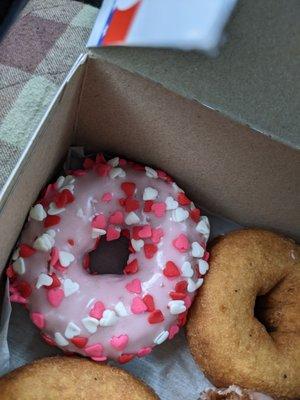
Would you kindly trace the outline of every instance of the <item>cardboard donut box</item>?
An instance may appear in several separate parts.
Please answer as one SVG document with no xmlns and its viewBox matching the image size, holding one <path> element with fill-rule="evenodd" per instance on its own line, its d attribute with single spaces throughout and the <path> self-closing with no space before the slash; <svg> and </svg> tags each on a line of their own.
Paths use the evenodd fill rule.
<svg viewBox="0 0 300 400">
<path fill-rule="evenodd" d="M 274 65 L 273 54 L 267 46 L 255 47 L 255 38 L 241 36 L 239 46 L 233 30 L 245 32 L 246 14 L 241 13 L 238 22 L 233 20 L 231 42 L 223 49 L 219 58 L 213 60 L 197 53 L 166 50 L 132 49 L 119 48 L 89 51 L 78 58 L 32 137 L 1 194 L 0 207 L 0 265 L 3 270 L 24 223 L 28 211 L 41 189 L 56 173 L 62 165 L 70 146 L 83 146 L 88 151 L 102 151 L 123 156 L 167 171 L 197 204 L 213 213 L 234 221 L 242 225 L 269 228 L 299 240 L 299 137 L 296 133 L 298 124 L 297 116 L 291 112 L 295 107 L 292 77 L 296 70 L 293 59 L 290 60 L 287 48 Z M 287 65 L 286 74 L 281 76 L 282 65 Z M 251 48 L 256 48 L 256 55 L 249 53 Z M 284 113 L 278 117 L 280 105 Z M 274 82 L 275 78 L 280 76 L 282 80 Z M 262 25 L 258 23 L 257 29 L 263 29 Z M 274 91 L 280 98 L 273 96 Z"/>
</svg>

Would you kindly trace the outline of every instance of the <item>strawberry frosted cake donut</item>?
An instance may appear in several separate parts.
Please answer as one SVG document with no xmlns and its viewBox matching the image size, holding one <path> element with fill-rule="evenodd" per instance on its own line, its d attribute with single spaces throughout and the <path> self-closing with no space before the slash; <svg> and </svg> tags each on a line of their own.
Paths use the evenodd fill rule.
<svg viewBox="0 0 300 400">
<path fill-rule="evenodd" d="M 48 185 L 42 196 L 30 210 L 29 217 L 7 272 L 10 279 L 11 300 L 24 304 L 29 311 L 32 322 L 41 330 L 42 336 L 47 342 L 69 352 L 77 352 L 96 361 L 104 361 L 108 358 L 116 359 L 121 363 L 127 362 L 136 356 L 140 357 L 149 354 L 154 346 L 173 338 L 185 321 L 187 311 L 191 304 L 196 290 L 202 285 L 204 276 L 208 269 L 208 254 L 205 249 L 209 234 L 209 222 L 165 172 L 115 157 L 107 162 L 101 154 L 95 160 L 88 158 L 84 160 L 83 169 L 72 171 L 67 177 L 60 176 L 55 183 Z M 89 253 L 104 242 L 117 240 L 122 236 L 128 237 L 129 245 L 129 256 L 122 275 L 104 274 L 92 275 L 89 266 Z"/>
</svg>

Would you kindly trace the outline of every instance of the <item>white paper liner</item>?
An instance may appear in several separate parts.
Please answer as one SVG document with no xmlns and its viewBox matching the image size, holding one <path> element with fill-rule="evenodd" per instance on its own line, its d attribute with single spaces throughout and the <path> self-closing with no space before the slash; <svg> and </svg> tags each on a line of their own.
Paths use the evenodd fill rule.
<svg viewBox="0 0 300 400">
<path fill-rule="evenodd" d="M 142 380 L 155 390 L 161 400 L 179 399 L 184 400 L 197 400 L 203 390 L 213 386 L 204 376 L 193 359 L 188 349 L 185 337 L 185 332 L 183 328 L 180 333 L 172 340 L 157 346 L 151 354 L 142 358 L 137 358 L 121 367 Z M 49 346 L 41 340 L 39 331 L 31 322 L 27 311 L 20 304 L 10 304 L 8 290 L 8 286 L 6 284 L 0 329 L 0 376 L 5 373 L 39 358 L 63 353 L 59 349 Z M 241 227 L 233 222 L 205 213 L 209 216 L 211 227 L 211 239 Z M 83 155 L 83 148 L 71 148 L 64 167 L 65 171 L 75 166 Z M 110 364 L 115 364 L 111 360 Z"/>
</svg>

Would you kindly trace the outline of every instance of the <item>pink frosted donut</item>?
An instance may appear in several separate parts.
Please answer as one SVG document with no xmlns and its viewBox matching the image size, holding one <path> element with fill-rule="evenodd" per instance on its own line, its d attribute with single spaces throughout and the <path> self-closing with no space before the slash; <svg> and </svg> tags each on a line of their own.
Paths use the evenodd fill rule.
<svg viewBox="0 0 300 400">
<path fill-rule="evenodd" d="M 208 254 L 205 249 L 209 233 L 208 217 L 200 216 L 200 212 L 166 173 L 116 157 L 106 162 L 103 155 L 98 155 L 95 160 L 85 158 L 83 170 L 77 170 L 49 185 L 43 195 L 31 209 L 28 221 L 21 235 L 20 241 L 7 272 L 10 279 L 11 300 L 25 305 L 34 324 L 41 330 L 43 338 L 50 344 L 56 345 L 65 351 L 76 352 L 101 362 L 109 358 L 115 359 L 122 363 L 129 361 L 135 356 L 143 356 L 149 354 L 154 346 L 173 338 L 185 321 L 187 310 L 190 306 L 196 290 L 201 286 L 208 267 Z M 122 275 L 103 274 L 93 275 L 89 273 L 89 253 L 104 241 L 118 240 L 122 234 L 130 240 L 129 250 L 130 254 Z"/>
</svg>

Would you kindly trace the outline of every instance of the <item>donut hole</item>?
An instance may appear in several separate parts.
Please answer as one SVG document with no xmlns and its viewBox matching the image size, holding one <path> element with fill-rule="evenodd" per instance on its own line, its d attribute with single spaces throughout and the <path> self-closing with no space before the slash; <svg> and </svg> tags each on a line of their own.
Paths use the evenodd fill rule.
<svg viewBox="0 0 300 400">
<path fill-rule="evenodd" d="M 266 315 L 266 305 L 268 296 L 270 292 L 266 294 L 261 296 L 257 296 L 255 303 L 254 310 L 254 316 L 265 328 L 268 333 L 271 333 L 276 331 L 277 330 L 276 326 L 274 326 L 267 320 Z"/>
<path fill-rule="evenodd" d="M 126 265 L 129 255 L 129 249 L 130 241 L 126 237 L 122 236 L 117 240 L 109 241 L 105 240 L 105 237 L 101 238 L 97 247 L 97 248 L 89 253 L 90 261 L 89 269 L 89 273 L 94 274 L 101 275 L 106 274 L 123 275 L 124 266 Z"/>
</svg>

